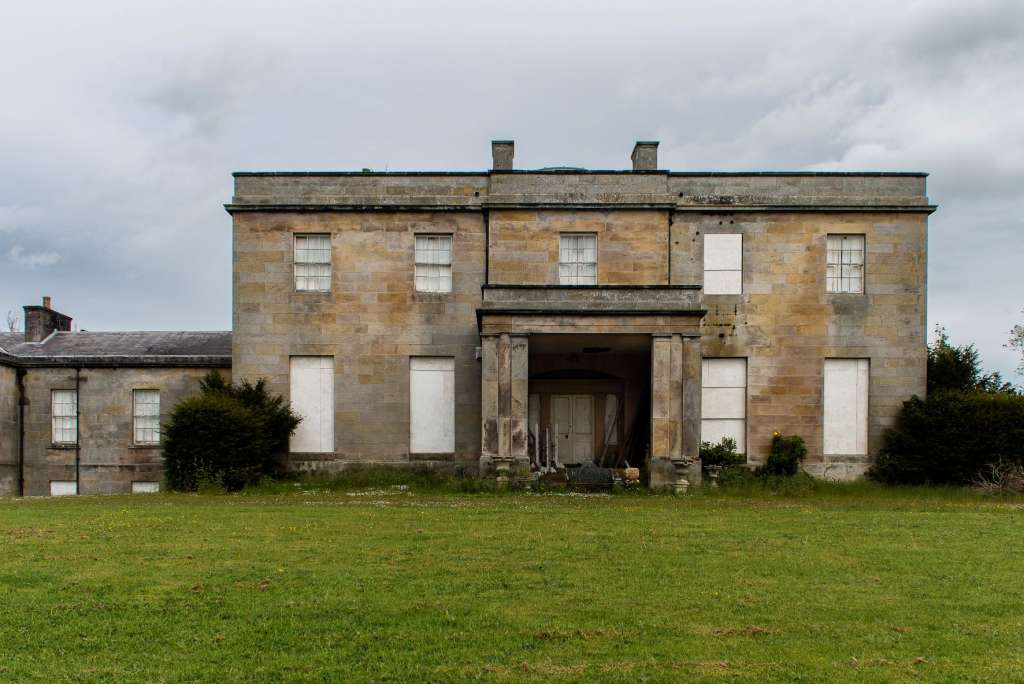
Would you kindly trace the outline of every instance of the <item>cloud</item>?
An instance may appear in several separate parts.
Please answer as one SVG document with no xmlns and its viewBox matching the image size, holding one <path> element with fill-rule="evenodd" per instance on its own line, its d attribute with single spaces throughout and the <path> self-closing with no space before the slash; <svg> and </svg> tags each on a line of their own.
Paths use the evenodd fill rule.
<svg viewBox="0 0 1024 684">
<path fill-rule="evenodd" d="M 221 207 L 232 195 L 230 171 L 250 169 L 483 169 L 489 164 L 489 139 L 515 137 L 518 167 L 578 165 L 594 168 L 626 168 L 633 140 L 659 137 L 662 166 L 679 169 L 928 170 L 930 198 L 941 207 L 930 219 L 929 320 L 945 324 L 956 343 L 976 341 L 987 365 L 1009 373 L 1017 363 L 1002 345 L 1023 304 L 1016 263 L 1024 250 L 1020 209 L 1024 184 L 1024 88 L 1024 5 L 1016 0 L 943 0 L 794 3 L 787 1 L 702 3 L 648 0 L 580 3 L 555 0 L 461 1 L 364 3 L 297 0 L 289 3 L 203 2 L 149 3 L 103 0 L 97 3 L 23 4 L 6 13 L 0 63 L 6 106 L 0 109 L 0 254 L 22 270 L 0 269 L 0 311 L 35 300 L 46 290 L 87 328 L 229 328 L 231 323 L 230 220 Z M 53 255 L 62 255 L 61 268 L 45 268 Z M 42 257 L 33 270 L 16 260 Z"/>
<path fill-rule="evenodd" d="M 51 266 L 61 261 L 61 255 L 55 252 L 49 251 L 33 252 L 29 253 L 20 245 L 15 245 L 10 250 L 8 254 L 10 261 L 17 265 L 33 270 L 42 267 Z"/>
</svg>

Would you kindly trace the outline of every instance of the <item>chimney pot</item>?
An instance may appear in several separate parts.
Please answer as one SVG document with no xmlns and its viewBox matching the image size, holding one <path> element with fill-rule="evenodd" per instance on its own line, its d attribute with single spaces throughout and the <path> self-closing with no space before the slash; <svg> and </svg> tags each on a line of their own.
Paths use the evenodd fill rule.
<svg viewBox="0 0 1024 684">
<path fill-rule="evenodd" d="M 514 144 L 514 140 L 492 140 L 492 170 L 513 170 Z"/>
<path fill-rule="evenodd" d="M 636 141 L 631 157 L 633 165 L 633 171 L 653 171 L 658 169 L 657 153 L 658 141 Z"/>
</svg>

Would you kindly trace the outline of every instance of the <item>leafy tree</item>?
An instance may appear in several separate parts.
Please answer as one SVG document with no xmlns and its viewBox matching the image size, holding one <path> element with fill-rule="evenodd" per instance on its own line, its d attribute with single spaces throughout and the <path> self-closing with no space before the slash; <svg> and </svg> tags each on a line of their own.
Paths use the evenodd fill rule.
<svg viewBox="0 0 1024 684">
<path fill-rule="evenodd" d="M 255 383 L 244 381 L 239 385 L 228 383 L 217 371 L 211 371 L 200 382 L 200 394 L 179 403 L 174 409 L 164 432 L 163 448 L 166 478 L 171 489 L 192 492 L 204 484 L 218 485 L 229 491 L 236 491 L 264 476 L 274 474 L 279 456 L 287 449 L 288 439 L 301 420 L 281 396 L 270 395 L 262 378 Z"/>
<path fill-rule="evenodd" d="M 1024 375 L 1024 325 L 1018 324 L 1012 328 L 1010 337 L 1007 346 L 1012 349 L 1014 349 L 1020 354 L 1021 359 L 1017 369 L 1017 374 Z"/>
<path fill-rule="evenodd" d="M 980 355 L 973 344 L 958 346 L 952 345 L 944 327 L 936 325 L 936 342 L 928 347 L 927 374 L 927 388 L 929 393 L 949 391 L 967 392 L 974 391 L 1002 393 L 1015 393 L 1014 385 L 1004 380 L 999 372 L 983 373 L 980 362 Z"/>
</svg>

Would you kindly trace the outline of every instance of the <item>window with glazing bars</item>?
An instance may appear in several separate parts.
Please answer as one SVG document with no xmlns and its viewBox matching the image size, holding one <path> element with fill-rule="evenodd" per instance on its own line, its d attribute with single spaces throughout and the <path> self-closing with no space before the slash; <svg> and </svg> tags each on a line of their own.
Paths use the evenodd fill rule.
<svg viewBox="0 0 1024 684">
<path fill-rule="evenodd" d="M 331 282 L 331 244 L 329 235 L 313 235 L 296 235 L 294 242 L 294 264 L 295 288 L 299 291 L 329 291 Z"/>
<path fill-rule="evenodd" d="M 422 292 L 434 292 L 441 293 L 452 292 L 452 235 L 416 235 L 415 240 L 415 290 Z"/>
<path fill-rule="evenodd" d="M 53 444 L 76 444 L 78 440 L 77 390 L 53 390 L 51 394 L 52 440 Z"/>
<path fill-rule="evenodd" d="M 596 248 L 597 236 L 593 234 L 562 234 L 560 238 L 559 283 L 563 285 L 597 285 L 597 253 Z"/>
<path fill-rule="evenodd" d="M 864 289 L 864 271 L 865 235 L 827 235 L 827 272 L 826 276 L 827 292 L 832 293 L 862 293 Z"/>
<path fill-rule="evenodd" d="M 140 389 L 133 391 L 134 442 L 141 445 L 148 444 L 160 444 L 160 397 L 159 390 Z"/>
</svg>

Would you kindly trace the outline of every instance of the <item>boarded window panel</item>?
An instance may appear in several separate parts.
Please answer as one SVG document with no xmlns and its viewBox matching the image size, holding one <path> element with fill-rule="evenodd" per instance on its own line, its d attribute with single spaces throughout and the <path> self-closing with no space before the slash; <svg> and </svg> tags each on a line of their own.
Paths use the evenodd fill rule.
<svg viewBox="0 0 1024 684">
<path fill-rule="evenodd" d="M 823 446 L 825 455 L 867 455 L 869 368 L 869 359 L 826 359 L 824 366 L 824 433 Z"/>
<path fill-rule="evenodd" d="M 453 453 L 455 449 L 454 428 L 454 357 L 410 357 L 410 453 Z"/>
<path fill-rule="evenodd" d="M 298 453 L 329 453 L 334 451 L 334 357 L 308 356 L 310 357 L 292 357 L 290 365 L 290 395 L 292 407 L 303 419 L 290 439 L 290 451 Z"/>
<path fill-rule="evenodd" d="M 745 453 L 745 437 L 746 427 L 745 420 L 747 371 L 745 358 L 722 358 L 720 359 L 704 359 L 702 363 L 702 429 L 701 440 L 712 443 L 720 442 L 725 436 L 735 440 L 738 452 Z"/>
<path fill-rule="evenodd" d="M 742 234 L 705 234 L 704 239 L 704 294 L 742 294 Z"/>
<path fill-rule="evenodd" d="M 50 481 L 50 496 L 60 496 L 77 495 L 77 482 L 73 481 Z"/>
</svg>

